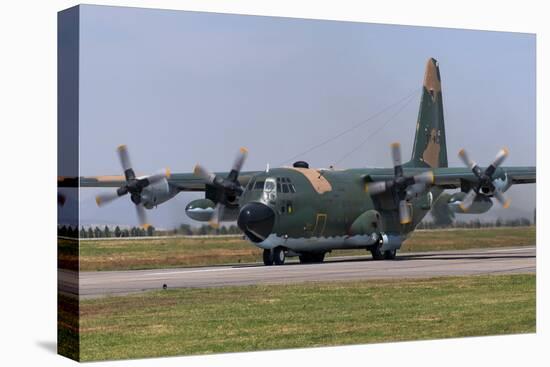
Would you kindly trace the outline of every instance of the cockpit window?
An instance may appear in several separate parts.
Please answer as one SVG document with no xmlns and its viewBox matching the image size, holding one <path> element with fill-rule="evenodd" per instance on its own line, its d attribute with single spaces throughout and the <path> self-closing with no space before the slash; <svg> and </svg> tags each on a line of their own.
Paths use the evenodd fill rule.
<svg viewBox="0 0 550 367">
<path fill-rule="evenodd" d="M 256 182 L 254 186 L 254 190 L 263 190 L 265 181 L 256 181 Z"/>
<path fill-rule="evenodd" d="M 277 192 L 281 193 L 295 193 L 296 191 L 294 186 L 291 181 L 288 177 L 283 177 L 281 178 L 277 178 Z"/>
<path fill-rule="evenodd" d="M 264 191 L 270 192 L 271 191 L 275 190 L 275 183 L 271 181 L 266 181 Z"/>
<path fill-rule="evenodd" d="M 248 190 L 252 190 L 254 186 L 255 178 L 251 178 L 248 184 L 246 189 Z"/>
</svg>

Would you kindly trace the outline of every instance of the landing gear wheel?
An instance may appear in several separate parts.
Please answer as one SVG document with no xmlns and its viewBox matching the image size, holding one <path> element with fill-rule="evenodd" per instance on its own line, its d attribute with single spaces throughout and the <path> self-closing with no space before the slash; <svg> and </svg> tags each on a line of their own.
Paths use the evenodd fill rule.
<svg viewBox="0 0 550 367">
<path fill-rule="evenodd" d="M 374 260 L 383 260 L 385 257 L 385 253 L 381 251 L 379 247 L 376 247 L 370 250 L 370 251 Z"/>
<path fill-rule="evenodd" d="M 264 249 L 263 252 L 263 259 L 264 265 L 268 266 L 273 265 L 274 260 L 273 251 L 274 250 L 268 249 Z"/>
<path fill-rule="evenodd" d="M 285 261 L 285 252 L 283 248 L 282 247 L 278 247 L 273 250 L 273 260 L 275 265 L 283 265 Z"/>
<path fill-rule="evenodd" d="M 384 251 L 384 259 L 389 260 L 394 260 L 396 257 L 397 250 L 395 249 L 391 250 L 388 250 Z"/>
</svg>

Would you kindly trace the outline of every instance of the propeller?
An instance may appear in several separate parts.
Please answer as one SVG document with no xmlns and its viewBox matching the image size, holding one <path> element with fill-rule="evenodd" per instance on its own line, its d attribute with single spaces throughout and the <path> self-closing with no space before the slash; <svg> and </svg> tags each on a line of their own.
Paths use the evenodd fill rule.
<svg viewBox="0 0 550 367">
<path fill-rule="evenodd" d="M 248 149 L 241 147 L 236 157 L 231 170 L 226 178 L 216 175 L 203 166 L 198 163 L 194 168 L 194 174 L 202 179 L 208 184 L 215 187 L 217 191 L 217 199 L 215 200 L 217 203 L 209 223 L 212 227 L 217 228 L 219 227 L 219 223 L 223 218 L 223 214 L 226 206 L 235 200 L 235 198 L 243 193 L 243 189 L 238 180 L 238 176 L 240 172 L 248 154 Z"/>
<path fill-rule="evenodd" d="M 130 159 L 128 150 L 126 145 L 120 145 L 117 149 L 117 153 L 123 170 L 126 183 L 113 192 L 109 192 L 101 193 L 96 196 L 96 204 L 101 207 L 129 193 L 131 200 L 135 205 L 137 217 L 139 222 L 142 227 L 149 227 L 145 208 L 142 202 L 142 198 L 141 194 L 143 189 L 164 179 L 170 177 L 170 171 L 166 169 L 145 177 L 136 177 Z"/>
<path fill-rule="evenodd" d="M 477 185 L 471 188 L 466 195 L 460 206 L 462 210 L 467 211 L 480 193 L 486 194 L 491 193 L 496 200 L 505 208 L 509 207 L 511 201 L 504 196 L 499 186 L 495 185 L 493 176 L 497 169 L 503 162 L 509 154 L 508 148 L 502 148 L 497 154 L 495 159 L 484 171 L 479 167 L 477 163 L 470 158 L 465 149 L 461 149 L 458 154 L 461 159 L 468 168 L 470 168 L 478 180 Z"/>
<path fill-rule="evenodd" d="M 409 224 L 412 220 L 412 216 L 410 212 L 409 200 L 410 200 L 425 192 L 428 187 L 434 180 L 434 176 L 432 171 L 426 171 L 416 175 L 410 176 L 405 176 L 403 172 L 400 144 L 398 142 L 391 144 L 391 152 L 394 169 L 394 177 L 392 180 L 371 182 L 366 185 L 366 191 L 373 195 L 380 194 L 387 191 L 391 191 L 398 206 L 400 222 L 402 224 Z"/>
</svg>

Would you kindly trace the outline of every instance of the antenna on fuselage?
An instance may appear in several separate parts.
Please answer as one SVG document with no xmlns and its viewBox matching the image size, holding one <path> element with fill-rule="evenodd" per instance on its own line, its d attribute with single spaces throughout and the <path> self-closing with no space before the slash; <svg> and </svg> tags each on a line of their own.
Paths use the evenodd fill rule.
<svg viewBox="0 0 550 367">
<path fill-rule="evenodd" d="M 266 168 L 265 172 L 268 173 L 269 171 L 269 167 L 270 169 L 269 164 L 269 163 L 266 164 Z"/>
</svg>

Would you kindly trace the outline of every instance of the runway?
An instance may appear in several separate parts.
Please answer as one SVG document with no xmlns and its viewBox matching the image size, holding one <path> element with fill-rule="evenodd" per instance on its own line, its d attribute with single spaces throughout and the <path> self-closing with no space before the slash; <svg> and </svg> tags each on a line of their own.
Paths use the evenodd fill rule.
<svg viewBox="0 0 550 367">
<path fill-rule="evenodd" d="M 77 273 L 66 270 L 58 270 L 58 281 L 61 292 L 67 294 L 79 294 L 81 298 L 92 298 L 110 295 L 118 295 L 153 290 L 161 290 L 164 284 L 169 288 L 239 286 L 257 284 L 284 284 L 311 281 L 333 281 L 408 278 L 424 278 L 428 277 L 515 273 L 534 273 L 536 268 L 536 247 L 520 247 L 518 248 L 504 248 L 398 254 L 398 259 L 391 261 L 373 261 L 370 256 L 330 258 L 323 264 L 300 264 L 296 262 L 290 262 L 282 266 L 265 266 L 260 263 L 219 266 L 126 271 L 86 272 Z"/>
</svg>

